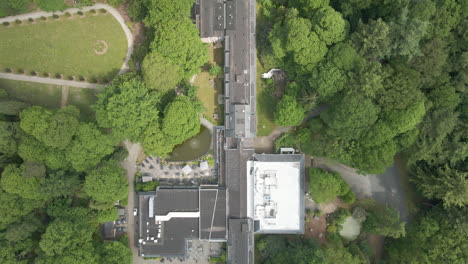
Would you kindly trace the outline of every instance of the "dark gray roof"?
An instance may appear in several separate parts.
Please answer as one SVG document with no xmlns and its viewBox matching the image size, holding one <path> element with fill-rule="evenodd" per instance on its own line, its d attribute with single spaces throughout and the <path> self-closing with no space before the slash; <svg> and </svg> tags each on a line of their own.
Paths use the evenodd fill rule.
<svg viewBox="0 0 468 264">
<path fill-rule="evenodd" d="M 229 219 L 229 237 L 227 251 L 228 254 L 227 259 L 228 259 L 227 264 L 254 264 L 254 244 L 253 225 L 253 221 L 250 219 Z"/>
<path fill-rule="evenodd" d="M 226 240 L 227 234 L 226 235 L 227 230 L 226 225 L 227 225 L 226 210 L 226 189 L 224 188 L 216 189 L 218 188 L 211 188 L 209 189 L 200 189 L 200 239 L 209 240 Z"/>
<path fill-rule="evenodd" d="M 155 215 L 165 215 L 171 212 L 194 212 L 199 211 L 199 202 L 198 189 L 163 189 L 159 188 L 156 192 L 154 207 L 155 207 L 154 211 Z"/>
<path fill-rule="evenodd" d="M 162 224 L 162 238 L 160 242 L 156 244 L 145 244 L 147 245 L 140 244 L 140 255 L 144 254 L 145 257 L 182 257 L 186 256 L 186 240 L 198 239 L 198 234 L 199 218 L 173 218 L 170 220 Z"/>
<path fill-rule="evenodd" d="M 200 0 L 198 7 L 199 12 L 198 25 L 200 31 L 200 35 L 202 38 L 213 37 L 223 37 L 224 33 L 224 9 L 222 0 Z"/>
</svg>

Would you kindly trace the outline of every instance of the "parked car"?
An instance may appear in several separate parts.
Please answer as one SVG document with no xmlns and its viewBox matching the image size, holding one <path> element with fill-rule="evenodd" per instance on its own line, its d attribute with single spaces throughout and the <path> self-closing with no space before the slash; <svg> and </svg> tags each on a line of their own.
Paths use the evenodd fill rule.
<svg viewBox="0 0 468 264">
<path fill-rule="evenodd" d="M 134 216 L 137 216 L 138 214 L 138 209 L 136 208 L 134 208 L 133 212 Z"/>
</svg>

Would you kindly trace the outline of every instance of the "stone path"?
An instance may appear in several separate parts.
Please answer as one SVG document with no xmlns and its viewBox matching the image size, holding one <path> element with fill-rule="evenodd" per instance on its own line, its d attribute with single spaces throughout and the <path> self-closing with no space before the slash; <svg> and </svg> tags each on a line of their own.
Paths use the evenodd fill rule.
<svg viewBox="0 0 468 264">
<path fill-rule="evenodd" d="M 94 4 L 96 5 L 79 8 L 73 8 L 62 11 L 54 12 L 36 12 L 6 17 L 0 19 L 0 24 L 4 22 L 13 22 L 16 20 L 26 20 L 30 18 L 36 19 L 42 17 L 49 17 L 55 15 L 62 15 L 67 12 L 73 14 L 80 11 L 85 12 L 94 9 L 104 9 L 113 16 L 120 24 L 127 38 L 127 53 L 123 64 L 118 74 L 121 74 L 127 71 L 129 67 L 128 64 L 134 49 L 133 40 L 133 36 L 125 21 L 118 11 L 118 10 L 107 4 Z M 39 77 L 7 73 L 0 73 L 0 78 L 41 83 L 59 85 L 63 85 L 81 88 L 91 88 L 96 89 L 102 87 L 103 85 L 81 82 Z"/>
</svg>

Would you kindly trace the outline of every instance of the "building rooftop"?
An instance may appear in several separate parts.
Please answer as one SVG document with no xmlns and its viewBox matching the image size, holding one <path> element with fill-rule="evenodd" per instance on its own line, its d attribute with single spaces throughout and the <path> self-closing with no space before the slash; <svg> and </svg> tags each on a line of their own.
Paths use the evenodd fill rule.
<svg viewBox="0 0 468 264">
<path fill-rule="evenodd" d="M 304 157 L 305 156 L 293 154 L 257 154 L 253 156 L 253 160 L 247 162 L 247 177 L 248 201 L 247 208 L 249 217 L 254 219 L 256 233 L 304 233 Z"/>
</svg>

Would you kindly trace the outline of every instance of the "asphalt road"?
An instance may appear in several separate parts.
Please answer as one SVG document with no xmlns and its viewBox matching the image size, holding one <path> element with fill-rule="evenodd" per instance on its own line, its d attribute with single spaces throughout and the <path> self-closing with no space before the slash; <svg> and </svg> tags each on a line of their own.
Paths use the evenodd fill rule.
<svg viewBox="0 0 468 264">
<path fill-rule="evenodd" d="M 399 171 L 395 164 L 386 170 L 383 174 L 369 175 L 364 175 L 357 173 L 355 169 L 349 167 L 334 161 L 319 157 L 314 157 L 313 163 L 313 167 L 317 167 L 334 171 L 339 172 L 343 178 L 350 186 L 358 198 L 372 198 L 381 203 L 394 208 L 400 212 L 400 219 L 404 221 L 408 221 L 409 217 L 405 194 L 401 185 Z"/>
</svg>

